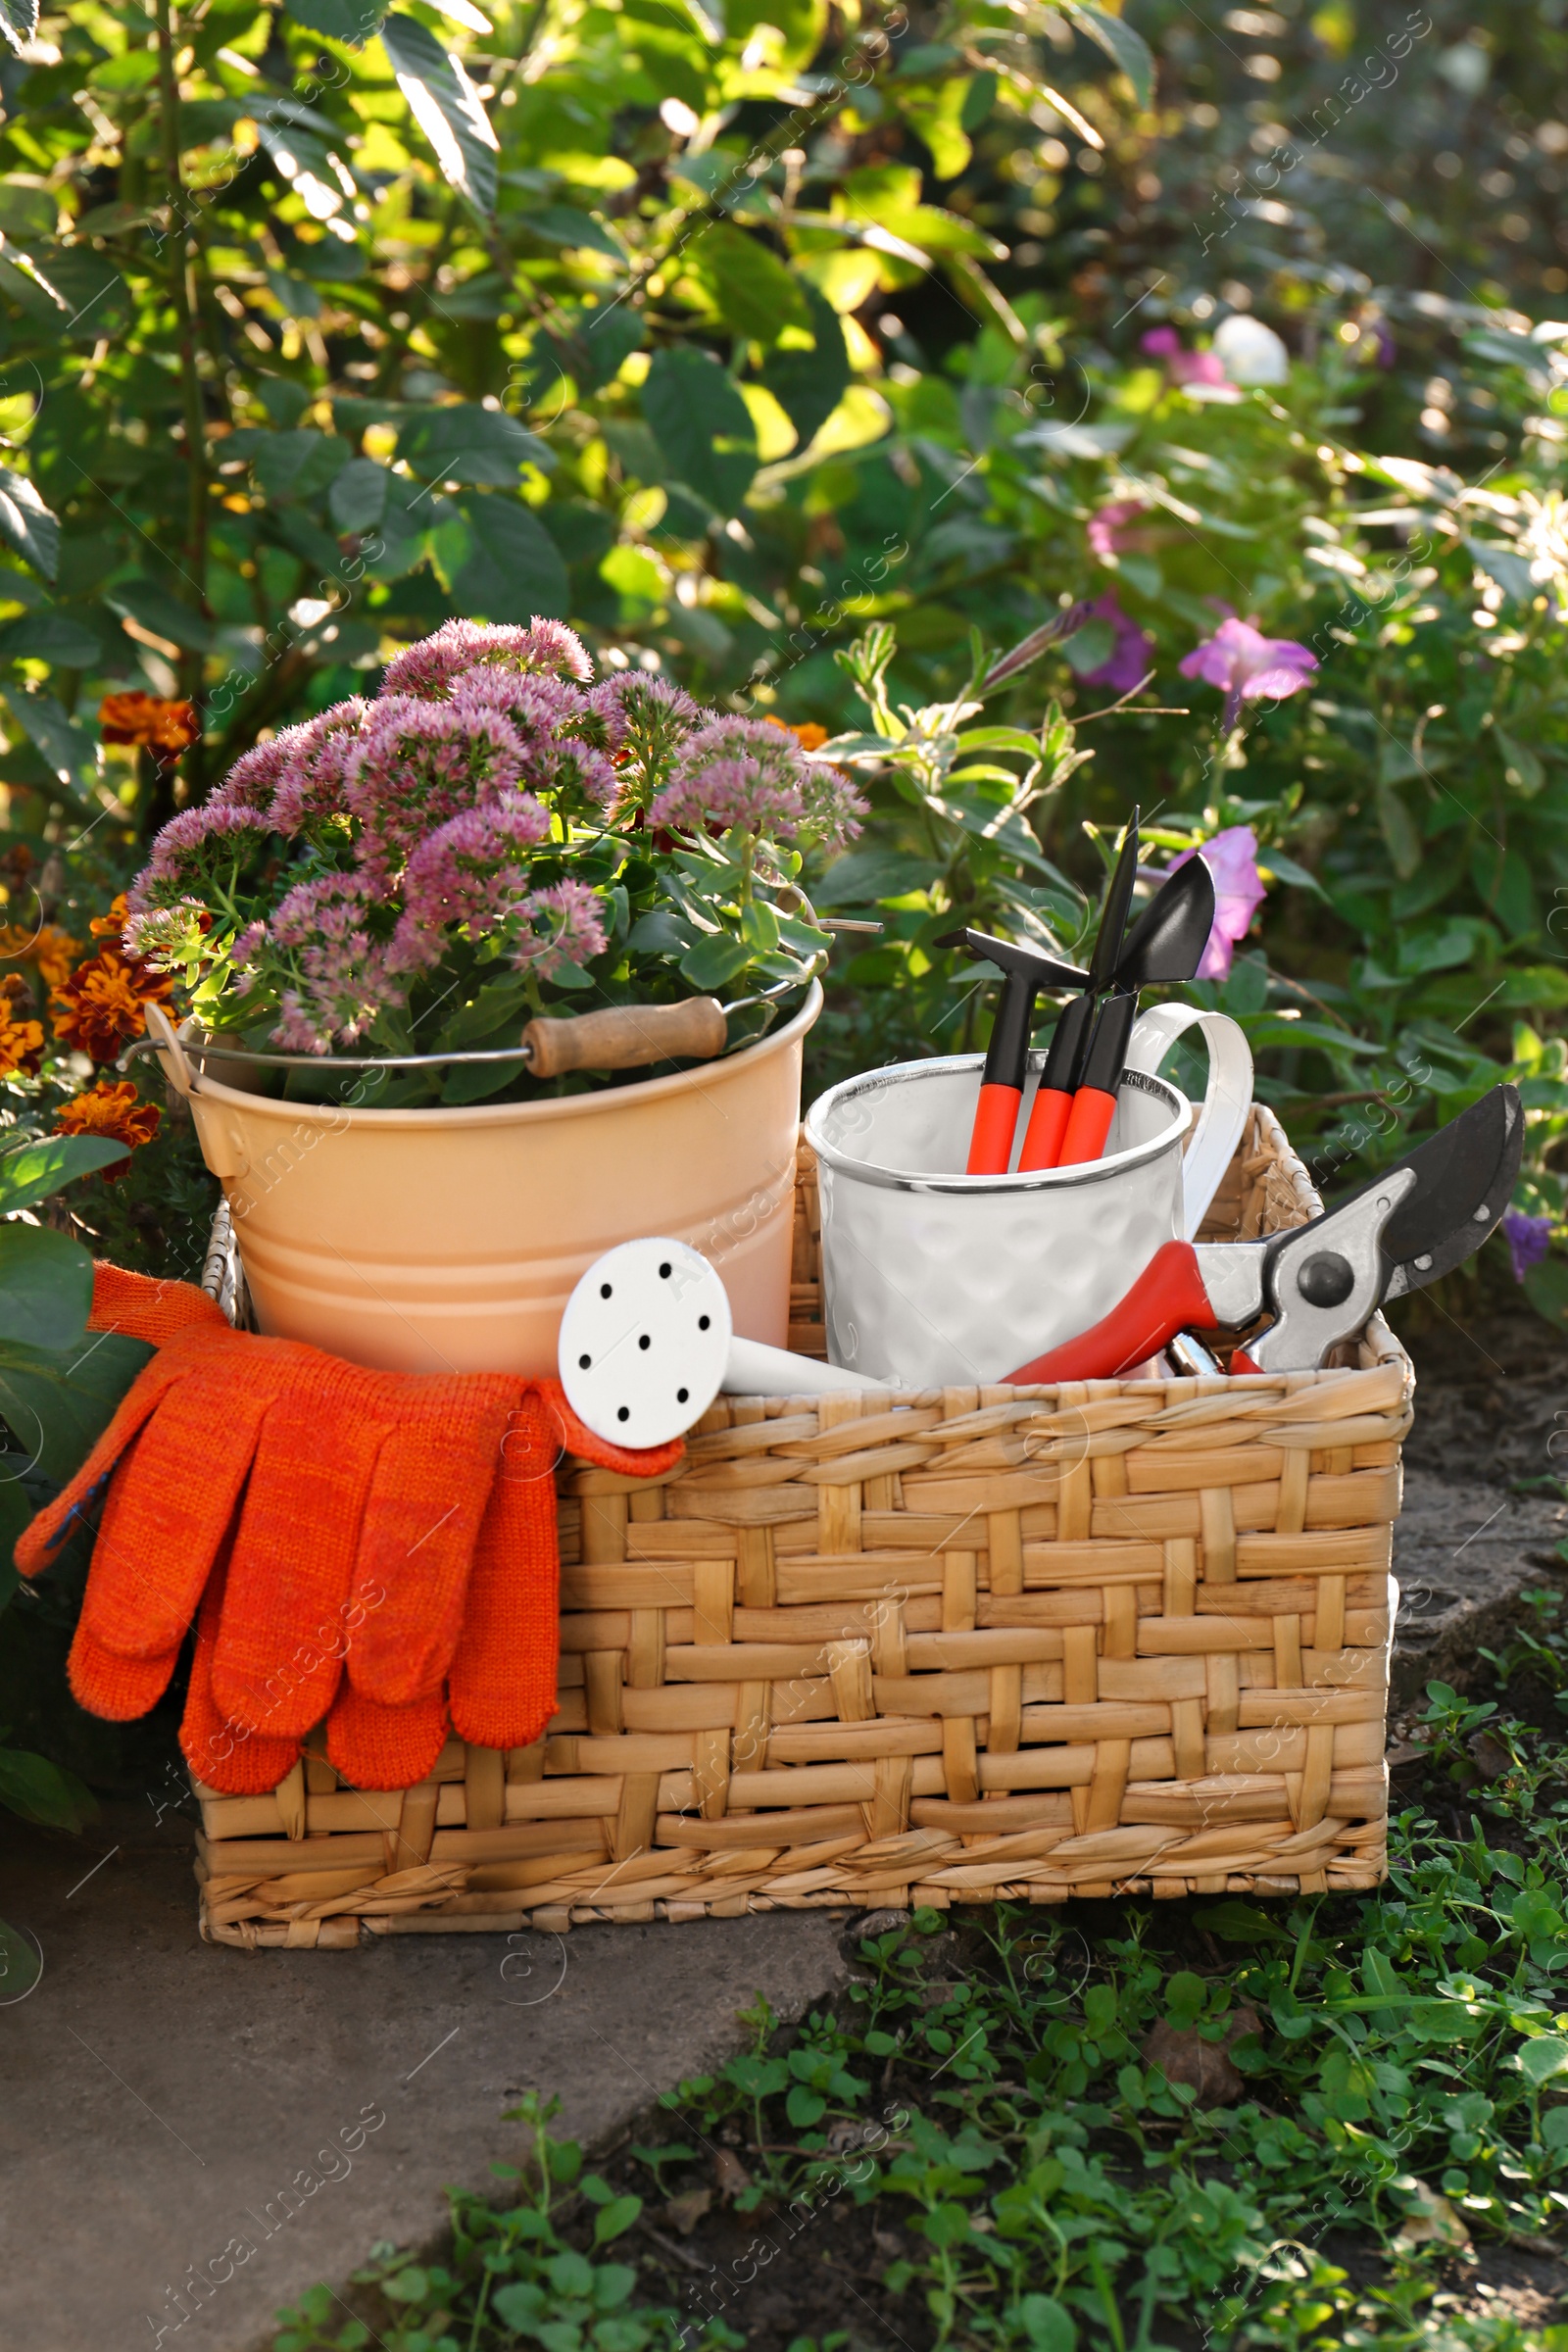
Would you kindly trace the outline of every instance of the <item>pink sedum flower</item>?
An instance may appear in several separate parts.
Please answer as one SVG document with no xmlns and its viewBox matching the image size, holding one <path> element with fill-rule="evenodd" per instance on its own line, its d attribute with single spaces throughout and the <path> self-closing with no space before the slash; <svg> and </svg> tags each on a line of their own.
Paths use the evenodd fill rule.
<svg viewBox="0 0 1568 2352">
<path fill-rule="evenodd" d="M 235 990 L 240 997 L 249 994 L 258 980 L 257 959 L 268 938 L 268 927 L 265 921 L 255 920 L 248 924 L 236 935 L 229 952 L 229 967 L 235 978 Z"/>
<path fill-rule="evenodd" d="M 201 900 L 186 895 L 172 902 L 128 916 L 119 943 L 125 957 L 146 961 L 150 969 L 160 972 L 181 971 L 199 949 L 203 935 L 202 926 L 207 911 Z"/>
<path fill-rule="evenodd" d="M 410 695 L 424 699 L 444 700 L 461 677 L 487 667 L 525 673 L 544 673 L 586 683 L 593 678 L 593 663 L 577 635 L 561 623 L 535 616 L 528 627 L 484 625 L 461 619 L 449 621 L 428 638 L 397 655 L 384 671 L 382 697 Z"/>
<path fill-rule="evenodd" d="M 718 717 L 687 737 L 669 782 L 652 804 L 650 814 L 657 825 L 720 835 L 734 828 L 753 834 L 771 829 L 793 834 L 805 816 L 808 764 L 796 741 L 786 732 L 757 720 Z"/>
<path fill-rule="evenodd" d="M 285 737 L 275 737 L 264 743 L 258 743 L 236 760 L 225 778 L 211 795 L 206 805 L 242 808 L 268 814 L 286 760 Z"/>
<path fill-rule="evenodd" d="M 208 874 L 242 860 L 265 845 L 272 831 L 270 820 L 257 809 L 214 800 L 175 814 L 155 837 L 149 861 L 127 893 L 127 910 L 134 915 L 182 894 L 182 886 L 200 883 Z"/>
<path fill-rule="evenodd" d="M 402 881 L 404 907 L 392 943 L 393 963 L 398 970 L 426 969 L 440 959 L 445 926 L 465 923 L 472 934 L 482 937 L 507 919 L 525 897 L 528 874 L 527 852 L 549 835 L 549 813 L 528 794 L 514 792 L 451 818 L 413 852 Z"/>
<path fill-rule="evenodd" d="M 334 1046 L 358 1043 L 382 1009 L 405 1002 L 388 946 L 371 935 L 368 920 L 378 900 L 365 875 L 332 874 L 302 883 L 288 893 L 275 911 L 270 926 L 270 944 L 293 952 L 300 984 L 281 991 L 279 1022 L 270 1034 L 280 1050 L 325 1055 Z"/>
<path fill-rule="evenodd" d="M 520 934 L 513 950 L 513 962 L 549 979 L 566 962 L 580 966 L 603 952 L 608 942 L 603 905 L 597 894 L 585 884 L 567 879 L 530 894 L 521 904 L 521 911 L 529 927 Z"/>
<path fill-rule="evenodd" d="M 1173 871 L 1200 855 L 1212 873 L 1215 890 L 1215 918 L 1195 977 L 1223 980 L 1231 971 L 1236 946 L 1247 936 L 1256 910 L 1267 894 L 1257 868 L 1257 840 L 1252 826 L 1226 827 L 1203 845 L 1200 851 L 1187 851 L 1170 861 L 1167 871 Z"/>
<path fill-rule="evenodd" d="M 619 795 L 622 807 L 646 807 L 667 779 L 675 758 L 706 716 L 690 696 L 669 681 L 639 670 L 627 670 L 594 688 L 587 699 L 604 732 L 605 748 L 617 757 Z"/>
<path fill-rule="evenodd" d="M 1299 641 L 1267 639 L 1250 623 L 1232 615 L 1223 620 L 1213 636 L 1201 643 L 1179 663 L 1182 675 L 1221 688 L 1226 696 L 1222 725 L 1227 730 L 1236 723 L 1243 702 L 1266 699 L 1283 699 L 1304 690 L 1318 666 L 1317 657 Z"/>
<path fill-rule="evenodd" d="M 436 827 L 484 799 L 520 785 L 525 767 L 525 744 L 509 721 L 491 710 L 469 710 L 401 696 L 375 702 L 345 767 L 345 803 L 362 827 L 357 853 L 367 871 L 384 881 Z"/>
<path fill-rule="evenodd" d="M 370 707 L 357 696 L 337 705 L 278 737 L 272 748 L 282 754 L 282 762 L 270 813 L 273 829 L 287 836 L 298 834 L 309 820 L 342 815 L 346 812 L 345 788 L 347 771 Z"/>
<path fill-rule="evenodd" d="M 832 845 L 858 833 L 866 805 L 843 772 L 827 764 L 809 762 L 790 732 L 761 720 L 720 716 L 698 730 L 685 741 L 669 782 L 654 801 L 649 814 L 656 825 L 719 834 L 735 829 L 752 834 L 774 832 L 790 837 L 806 834 Z"/>
</svg>

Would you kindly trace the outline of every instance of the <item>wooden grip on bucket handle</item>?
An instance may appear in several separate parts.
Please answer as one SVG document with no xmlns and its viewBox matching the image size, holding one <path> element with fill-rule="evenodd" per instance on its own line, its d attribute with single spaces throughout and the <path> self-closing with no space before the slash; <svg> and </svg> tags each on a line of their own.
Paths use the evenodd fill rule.
<svg viewBox="0 0 1568 2352">
<path fill-rule="evenodd" d="M 713 997 L 698 997 L 671 1004 L 615 1006 L 567 1018 L 536 1017 L 524 1027 L 520 1042 L 534 1078 L 549 1078 L 571 1070 L 627 1068 L 667 1058 L 706 1059 L 720 1054 L 727 1042 L 727 1023 L 722 1007 Z"/>
</svg>

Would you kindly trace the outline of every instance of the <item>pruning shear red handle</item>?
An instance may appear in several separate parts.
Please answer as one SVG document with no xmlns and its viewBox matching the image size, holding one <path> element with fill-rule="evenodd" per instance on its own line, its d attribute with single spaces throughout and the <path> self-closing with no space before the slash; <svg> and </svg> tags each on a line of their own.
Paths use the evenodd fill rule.
<svg viewBox="0 0 1568 2352">
<path fill-rule="evenodd" d="M 1096 1325 L 1006 1376 L 1013 1385 L 1036 1385 L 1115 1377 L 1153 1356 L 1183 1329 L 1216 1330 L 1223 1318 L 1211 1302 L 1197 1246 L 1178 1240 L 1163 1245 L 1123 1300 Z M 1232 1357 L 1231 1369 L 1237 1373 L 1261 1369 L 1239 1349 Z"/>
</svg>

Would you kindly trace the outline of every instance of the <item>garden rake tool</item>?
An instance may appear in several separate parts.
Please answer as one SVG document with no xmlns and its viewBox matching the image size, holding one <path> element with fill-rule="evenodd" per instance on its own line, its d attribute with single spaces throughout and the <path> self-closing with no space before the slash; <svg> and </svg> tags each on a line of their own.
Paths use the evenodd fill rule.
<svg viewBox="0 0 1568 2352">
<path fill-rule="evenodd" d="M 1046 988 L 1084 990 L 1091 975 L 1024 945 L 1005 941 L 967 927 L 944 935 L 933 944 L 941 948 L 965 947 L 972 956 L 993 962 L 1004 977 L 985 1058 L 965 1170 L 970 1174 L 1006 1173 L 1027 1071 L 1029 1044 L 1038 994 Z"/>
</svg>

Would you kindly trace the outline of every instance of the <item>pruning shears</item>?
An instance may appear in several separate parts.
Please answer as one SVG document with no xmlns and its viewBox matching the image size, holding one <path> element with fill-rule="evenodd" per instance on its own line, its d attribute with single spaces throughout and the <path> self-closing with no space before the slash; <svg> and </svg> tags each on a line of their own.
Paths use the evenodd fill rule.
<svg viewBox="0 0 1568 2352">
<path fill-rule="evenodd" d="M 1096 1326 L 1006 1375 L 1010 1384 L 1029 1385 L 1114 1377 L 1148 1360 L 1189 1328 L 1250 1334 L 1230 1359 L 1232 1373 L 1319 1369 L 1336 1347 L 1359 1334 L 1380 1305 L 1435 1281 L 1467 1259 L 1493 1232 L 1510 1201 L 1522 1160 L 1523 1115 L 1518 1089 L 1501 1083 L 1397 1162 L 1324 1214 L 1301 1226 L 1256 1242 L 1163 1245 L 1118 1305 Z"/>
</svg>

